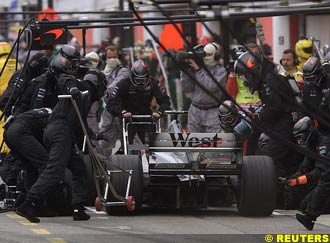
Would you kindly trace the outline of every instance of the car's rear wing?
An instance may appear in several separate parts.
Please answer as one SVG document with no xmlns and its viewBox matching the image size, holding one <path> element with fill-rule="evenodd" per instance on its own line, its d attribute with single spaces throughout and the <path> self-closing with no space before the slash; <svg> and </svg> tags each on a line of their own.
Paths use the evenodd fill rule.
<svg viewBox="0 0 330 243">
<path fill-rule="evenodd" d="M 234 133 L 156 133 L 153 140 L 150 144 L 149 149 L 156 152 L 190 151 L 212 152 L 221 151 L 233 151 L 242 150 L 241 142 L 237 141 L 236 137 Z"/>
</svg>

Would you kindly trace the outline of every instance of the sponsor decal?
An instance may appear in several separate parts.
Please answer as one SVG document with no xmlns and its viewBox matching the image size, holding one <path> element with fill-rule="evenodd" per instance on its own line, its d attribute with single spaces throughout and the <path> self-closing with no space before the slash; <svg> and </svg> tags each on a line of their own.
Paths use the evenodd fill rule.
<svg viewBox="0 0 330 243">
<path fill-rule="evenodd" d="M 172 141 L 174 147 L 177 147 L 180 143 L 181 147 L 219 147 L 222 143 L 222 138 L 219 138 L 217 133 L 212 137 L 200 137 L 194 136 L 190 137 L 191 133 L 184 134 L 180 133 L 176 134 L 177 133 L 170 133 L 170 134 Z"/>
</svg>

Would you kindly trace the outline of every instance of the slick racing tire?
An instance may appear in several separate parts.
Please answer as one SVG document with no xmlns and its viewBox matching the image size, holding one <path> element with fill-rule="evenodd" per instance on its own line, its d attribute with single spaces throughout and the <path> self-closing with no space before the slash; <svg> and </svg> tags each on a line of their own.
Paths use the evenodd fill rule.
<svg viewBox="0 0 330 243">
<path fill-rule="evenodd" d="M 276 177 L 275 168 L 273 162 L 271 158 L 267 156 L 244 156 L 243 159 L 242 170 L 240 178 L 240 191 L 237 196 L 237 205 L 239 214 L 243 216 L 268 216 L 272 213 L 275 208 L 276 202 Z"/>
<path fill-rule="evenodd" d="M 138 212 L 142 205 L 143 189 L 143 179 L 142 162 L 140 156 L 134 155 L 113 155 L 110 160 L 107 164 L 107 170 L 113 170 L 120 171 L 119 167 L 120 168 L 126 170 L 133 170 L 130 187 L 129 191 L 128 196 L 133 196 L 135 203 L 135 211 L 130 211 L 127 206 L 105 206 L 105 210 L 108 215 L 126 215 Z M 128 180 L 129 176 L 123 172 L 113 172 L 110 176 L 110 180 L 118 195 L 125 197 L 126 193 Z M 118 202 L 119 200 L 115 198 L 109 189 L 107 197 L 107 202 Z"/>
</svg>

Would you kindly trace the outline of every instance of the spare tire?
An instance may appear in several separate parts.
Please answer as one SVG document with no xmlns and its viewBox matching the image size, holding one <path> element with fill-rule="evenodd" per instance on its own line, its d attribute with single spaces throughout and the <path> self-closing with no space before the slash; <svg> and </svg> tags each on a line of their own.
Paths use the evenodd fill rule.
<svg viewBox="0 0 330 243">
<path fill-rule="evenodd" d="M 137 155 L 112 155 L 110 160 L 107 164 L 107 170 L 120 170 L 119 168 L 126 170 L 133 170 L 130 187 L 130 192 L 129 190 L 128 196 L 133 196 L 135 201 L 135 212 L 129 212 L 126 206 L 105 206 L 105 210 L 107 214 L 112 215 L 126 215 L 138 212 L 142 208 L 143 186 L 143 174 L 141 157 Z M 113 172 L 110 177 L 111 182 L 116 191 L 117 194 L 125 198 L 126 193 L 128 180 L 129 176 L 123 172 Z M 115 198 L 109 189 L 107 197 L 107 202 L 118 202 L 119 200 Z"/>
<path fill-rule="evenodd" d="M 242 170 L 240 178 L 240 183 L 241 185 L 240 190 L 237 196 L 237 205 L 239 214 L 245 216 L 268 216 L 272 213 L 275 208 L 276 204 L 276 174 L 274 165 L 273 161 L 270 157 L 266 156 L 244 156 L 243 159 Z"/>
</svg>

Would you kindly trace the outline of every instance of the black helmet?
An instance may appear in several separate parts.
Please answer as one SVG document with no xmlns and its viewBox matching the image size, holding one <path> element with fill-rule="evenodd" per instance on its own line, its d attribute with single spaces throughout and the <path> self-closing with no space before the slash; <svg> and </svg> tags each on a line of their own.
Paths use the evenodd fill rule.
<svg viewBox="0 0 330 243">
<path fill-rule="evenodd" d="M 132 85 L 137 88 L 142 89 L 146 88 L 150 83 L 150 78 L 149 69 L 147 65 L 147 64 L 144 63 L 143 60 L 138 60 L 134 62 L 131 69 L 131 73 L 130 77 Z"/>
<path fill-rule="evenodd" d="M 71 62 L 66 58 L 60 55 L 56 55 L 51 62 L 49 67 L 48 69 L 49 73 L 53 75 L 57 78 L 62 74 L 67 74 L 72 75 L 73 73 L 73 68 Z"/>
<path fill-rule="evenodd" d="M 257 53 L 254 53 L 247 51 L 245 52 L 239 56 L 235 62 L 234 67 L 234 72 L 239 75 L 244 75 L 248 73 L 256 75 L 259 75 L 259 71 L 261 66 L 261 55 Z"/>
<path fill-rule="evenodd" d="M 235 107 L 234 103 L 229 100 L 225 100 L 219 107 L 218 112 L 219 122 L 222 128 L 226 129 L 235 127 L 238 121 L 238 115 L 237 110 Z"/>
<path fill-rule="evenodd" d="M 243 80 L 245 85 L 252 91 L 254 91 L 258 89 L 259 83 L 259 79 L 261 75 L 262 60 L 262 56 L 260 54 L 247 51 L 240 55 L 234 64 L 234 71 L 236 74 L 241 75 L 242 80 Z"/>
<path fill-rule="evenodd" d="M 37 53 L 31 57 L 30 56 L 28 64 L 31 70 L 32 74 L 36 77 L 43 73 L 45 71 L 46 71 L 49 66 L 49 63 L 48 58 L 45 54 L 38 52 L 40 53 Z"/>
<path fill-rule="evenodd" d="M 294 137 L 299 145 L 306 146 L 307 146 L 311 137 L 314 127 L 314 122 L 310 117 L 306 116 L 296 122 L 294 126 L 293 133 Z"/>
<path fill-rule="evenodd" d="M 106 77 L 104 73 L 96 69 L 90 69 L 85 75 L 83 79 L 85 81 L 92 85 L 95 89 L 97 93 L 98 98 L 97 96 L 96 99 L 102 98 L 101 97 L 103 96 L 106 89 Z"/>
<path fill-rule="evenodd" d="M 303 67 L 303 78 L 305 83 L 310 84 L 319 85 L 323 77 L 323 75 L 322 66 L 320 61 L 319 58 L 312 56 L 314 57 L 310 57 L 305 63 Z"/>
<path fill-rule="evenodd" d="M 63 45 L 65 46 L 61 47 L 59 53 L 64 57 L 70 60 L 74 69 L 74 71 L 78 71 L 79 63 L 80 65 L 81 56 L 80 52 L 77 49 L 77 48 L 71 45 Z"/>
<path fill-rule="evenodd" d="M 48 67 L 49 65 L 48 57 L 44 54 L 40 52 L 37 53 L 30 57 L 28 62 L 30 67 L 32 68 L 37 67 L 41 69 L 44 69 Z"/>
</svg>

